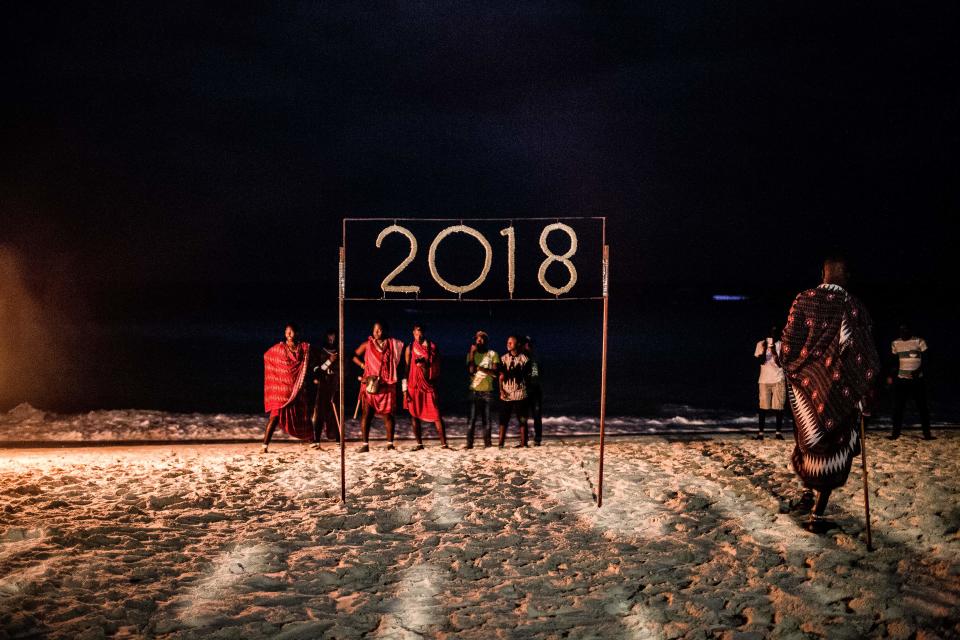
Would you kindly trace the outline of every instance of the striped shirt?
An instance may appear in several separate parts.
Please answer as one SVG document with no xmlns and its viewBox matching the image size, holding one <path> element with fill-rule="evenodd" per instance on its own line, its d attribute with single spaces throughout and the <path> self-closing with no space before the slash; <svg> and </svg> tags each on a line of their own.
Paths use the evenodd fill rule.
<svg viewBox="0 0 960 640">
<path fill-rule="evenodd" d="M 899 339 L 892 342 L 892 353 L 898 357 L 899 361 L 899 366 L 898 377 L 902 379 L 909 379 L 922 377 L 922 371 L 919 371 L 922 365 L 922 353 L 927 350 L 927 345 L 922 338 L 913 337 L 908 340 L 903 340 Z"/>
</svg>

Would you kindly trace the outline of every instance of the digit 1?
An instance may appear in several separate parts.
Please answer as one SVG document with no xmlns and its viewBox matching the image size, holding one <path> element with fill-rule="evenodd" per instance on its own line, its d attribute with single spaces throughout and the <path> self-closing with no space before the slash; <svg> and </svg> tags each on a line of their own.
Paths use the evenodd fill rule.
<svg viewBox="0 0 960 640">
<path fill-rule="evenodd" d="M 514 227 L 510 226 L 501 230 L 500 234 L 507 237 L 508 259 L 508 289 L 510 297 L 513 297 L 515 285 L 515 264 L 516 242 L 515 231 Z"/>
</svg>

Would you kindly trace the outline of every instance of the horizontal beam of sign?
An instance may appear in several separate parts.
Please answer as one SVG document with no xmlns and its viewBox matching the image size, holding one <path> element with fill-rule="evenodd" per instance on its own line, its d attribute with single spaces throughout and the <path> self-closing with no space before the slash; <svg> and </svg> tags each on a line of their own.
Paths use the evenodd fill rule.
<svg viewBox="0 0 960 640">
<path fill-rule="evenodd" d="M 344 293 L 347 300 L 416 300 L 433 301 L 462 300 L 484 301 L 570 299 L 601 299 L 604 293 L 602 255 L 605 238 L 605 218 L 480 219 L 345 219 L 343 225 L 343 245 L 345 249 L 345 270 Z"/>
</svg>

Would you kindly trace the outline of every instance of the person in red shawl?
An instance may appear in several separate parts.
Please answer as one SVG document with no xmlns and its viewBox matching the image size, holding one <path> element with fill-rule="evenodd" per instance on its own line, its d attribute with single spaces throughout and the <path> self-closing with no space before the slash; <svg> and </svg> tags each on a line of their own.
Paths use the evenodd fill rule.
<svg viewBox="0 0 960 640">
<path fill-rule="evenodd" d="M 404 346 L 403 341 L 388 337 L 388 328 L 384 322 L 376 322 L 372 328 L 372 335 L 356 349 L 353 362 L 363 369 L 363 377 L 361 383 L 361 400 L 363 407 L 361 423 L 361 432 L 363 443 L 357 452 L 369 452 L 369 430 L 374 414 L 381 416 L 384 420 L 388 442 L 387 449 L 394 450 L 394 414 L 396 403 L 396 385 L 398 378 L 398 367 Z"/>
<path fill-rule="evenodd" d="M 833 526 L 823 515 L 832 490 L 846 483 L 855 456 L 860 452 L 859 429 L 861 415 L 868 415 L 879 370 L 879 358 L 872 336 L 871 319 L 863 305 L 846 290 L 849 278 L 847 265 L 842 258 L 830 258 L 824 262 L 822 284 L 797 295 L 791 307 L 782 337 L 781 362 L 786 375 L 788 395 L 795 420 L 795 446 L 791 461 L 806 490 L 797 506 L 802 512 L 814 508 L 807 528 L 822 533 Z M 819 492 L 813 506 L 813 491 Z"/>
<path fill-rule="evenodd" d="M 262 448 L 263 453 L 268 452 L 268 447 L 273 434 L 278 425 L 287 433 L 301 440 L 313 440 L 314 432 L 311 424 L 304 382 L 310 366 L 310 344 L 299 340 L 297 325 L 290 323 L 285 326 L 285 341 L 276 344 L 264 353 L 264 402 L 265 410 L 269 415 Z"/>
<path fill-rule="evenodd" d="M 417 443 L 414 450 L 422 450 L 424 446 L 422 440 L 422 421 L 435 423 L 441 444 L 441 448 L 448 449 L 445 434 L 445 426 L 439 410 L 435 385 L 439 375 L 439 353 L 435 344 L 425 337 L 423 324 L 414 324 L 412 333 L 414 340 L 405 350 L 404 357 L 408 373 L 404 391 L 404 406 L 411 415 L 414 433 Z"/>
</svg>

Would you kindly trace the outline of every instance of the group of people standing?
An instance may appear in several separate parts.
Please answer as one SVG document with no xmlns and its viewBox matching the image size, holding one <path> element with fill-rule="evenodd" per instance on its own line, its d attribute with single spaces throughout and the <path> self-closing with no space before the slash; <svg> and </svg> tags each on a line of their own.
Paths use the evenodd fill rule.
<svg viewBox="0 0 960 640">
<path fill-rule="evenodd" d="M 484 447 L 492 446 L 492 425 L 491 412 L 499 400 L 498 422 L 499 426 L 498 447 L 504 447 L 507 427 L 512 416 L 516 416 L 520 432 L 518 447 L 528 447 L 529 418 L 533 418 L 534 436 L 534 445 L 539 446 L 542 441 L 542 390 L 540 384 L 539 364 L 535 356 L 533 340 L 528 336 L 509 335 L 506 342 L 506 350 L 502 356 L 488 346 L 488 334 L 480 329 L 474 336 L 474 341 L 466 356 L 467 370 L 471 377 L 469 386 L 471 397 L 468 429 L 465 448 L 470 449 L 474 447 L 476 424 L 479 419 L 483 432 Z"/>
<path fill-rule="evenodd" d="M 789 402 L 794 419 L 792 465 L 805 489 L 790 508 L 810 515 L 809 529 L 823 532 L 833 525 L 822 517 L 832 491 L 846 482 L 854 459 L 861 451 L 861 432 L 874 407 L 881 366 L 872 335 L 872 320 L 861 302 L 848 292 L 849 271 L 845 259 L 831 258 L 824 261 L 822 283 L 795 296 L 781 336 L 776 326 L 755 347 L 754 355 L 761 360 L 759 435 L 762 440 L 767 413 L 774 412 L 777 438 L 782 439 L 784 405 Z M 385 322 L 375 322 L 367 340 L 356 348 L 351 361 L 363 370 L 357 408 L 362 408 L 360 453 L 369 451 L 369 432 L 374 415 L 383 418 L 389 449 L 394 449 L 398 383 L 404 408 L 410 413 L 417 449 L 423 449 L 422 422 L 434 423 L 443 449 L 448 447 L 437 387 L 440 374 L 440 352 L 420 324 L 414 324 L 410 344 L 389 336 Z M 285 326 L 285 340 L 265 352 L 265 410 L 270 414 L 263 443 L 265 453 L 276 426 L 316 447 L 325 428 L 330 439 L 339 439 L 342 419 L 335 408 L 339 390 L 336 331 L 327 331 L 326 344 L 318 351 L 299 339 L 296 325 Z M 465 449 L 474 447 L 476 426 L 480 421 L 484 446 L 492 446 L 492 412 L 497 408 L 500 447 L 504 446 L 509 421 L 515 416 L 520 430 L 518 447 L 528 446 L 528 419 L 534 417 L 534 445 L 541 444 L 542 428 L 539 370 L 530 337 L 508 336 L 502 356 L 489 347 L 487 332 L 476 330 L 466 358 L 470 395 L 469 423 Z M 895 397 L 893 440 L 900 435 L 904 403 L 913 396 L 922 416 L 924 439 L 932 439 L 923 386 L 923 360 L 928 345 L 902 325 L 899 338 L 890 345 L 897 372 L 887 378 Z"/>
<path fill-rule="evenodd" d="M 333 329 L 326 331 L 326 341 L 318 350 L 300 339 L 298 325 L 289 322 L 284 328 L 284 340 L 271 347 L 264 355 L 264 398 L 265 412 L 269 414 L 264 436 L 262 451 L 266 453 L 276 427 L 299 439 L 312 441 L 312 448 L 318 448 L 324 429 L 329 439 L 339 440 L 339 420 L 336 404 L 339 394 L 339 375 L 337 333 Z"/>
<path fill-rule="evenodd" d="M 930 428 L 930 418 L 926 397 L 923 362 L 928 348 L 925 340 L 915 335 L 908 324 L 900 324 L 899 337 L 891 342 L 891 371 L 886 380 L 887 386 L 892 389 L 893 400 L 891 441 L 901 436 L 904 412 L 907 401 L 912 399 L 919 415 L 924 440 L 934 440 Z M 763 440 L 767 415 L 773 413 L 776 420 L 775 439 L 783 439 L 782 431 L 785 403 L 787 395 L 783 365 L 781 358 L 783 344 L 778 327 L 773 326 L 766 337 L 755 345 L 754 356 L 760 360 L 758 430 L 756 439 Z"/>
<path fill-rule="evenodd" d="M 379 416 L 384 423 L 388 450 L 395 449 L 396 413 L 399 403 L 410 414 L 416 450 L 423 450 L 423 422 L 434 423 L 442 448 L 449 449 L 437 388 L 440 375 L 440 353 L 435 343 L 427 338 L 424 324 L 413 324 L 411 343 L 390 337 L 387 324 L 379 321 L 373 324 L 370 336 L 354 350 L 352 362 L 362 370 L 355 414 L 362 408 L 360 453 L 369 451 L 369 435 L 374 416 Z M 320 350 L 300 340 L 297 326 L 291 323 L 285 326 L 285 340 L 271 347 L 264 355 L 265 377 L 264 387 L 265 409 L 269 416 L 264 436 L 263 452 L 267 452 L 277 425 L 296 438 L 312 441 L 311 447 L 318 448 L 323 431 L 332 440 L 339 440 L 341 421 L 337 411 L 340 385 L 336 330 L 327 330 L 325 343 Z M 476 332 L 466 358 L 470 395 L 469 425 L 465 449 L 473 449 L 477 422 L 482 426 L 484 447 L 492 446 L 492 412 L 496 406 L 499 420 L 498 447 L 503 447 L 511 417 L 516 416 L 520 433 L 518 447 L 528 447 L 529 418 L 533 417 L 535 446 L 542 443 L 542 393 L 533 342 L 530 336 L 509 335 L 502 357 L 488 345 L 488 334 L 481 330 Z M 398 403 L 398 389 L 403 400 Z"/>
</svg>

